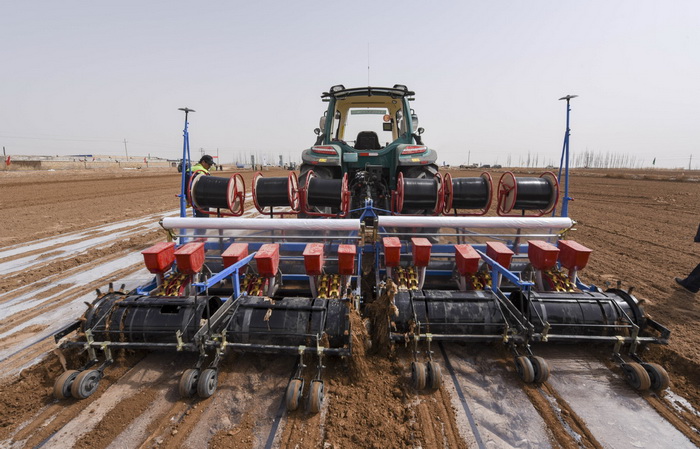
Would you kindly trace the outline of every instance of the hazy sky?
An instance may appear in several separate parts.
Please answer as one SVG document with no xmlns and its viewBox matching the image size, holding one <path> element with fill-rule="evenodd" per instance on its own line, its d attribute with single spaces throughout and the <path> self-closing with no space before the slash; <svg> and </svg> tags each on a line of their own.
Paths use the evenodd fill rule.
<svg viewBox="0 0 700 449">
<path fill-rule="evenodd" d="M 324 108 L 319 95 L 333 84 L 368 85 L 368 44 L 371 86 L 405 84 L 417 93 L 414 107 L 425 130 L 424 139 L 447 163 L 516 163 L 538 153 L 541 165 L 559 162 L 565 124 L 565 103 L 557 98 L 573 93 L 571 150 L 574 156 L 583 152 L 626 154 L 644 166 L 683 167 L 700 165 L 700 1 L 405 1 L 397 2 L 245 1 L 123 1 L 118 2 L 60 1 L 3 2 L 0 11 L 0 144 L 10 154 L 124 154 L 124 138 L 130 155 L 176 158 L 181 154 L 183 115 L 177 108 L 186 106 L 197 110 L 190 118 L 190 140 L 193 151 L 219 152 L 223 163 L 252 152 L 295 158 L 314 141 L 313 131 Z"/>
</svg>

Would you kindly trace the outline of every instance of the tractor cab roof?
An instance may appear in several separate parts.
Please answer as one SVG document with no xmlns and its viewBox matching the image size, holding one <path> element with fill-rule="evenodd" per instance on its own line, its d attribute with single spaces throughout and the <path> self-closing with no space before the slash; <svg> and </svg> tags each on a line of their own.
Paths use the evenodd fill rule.
<svg viewBox="0 0 700 449">
<path fill-rule="evenodd" d="M 412 91 L 409 91 L 405 85 L 396 84 L 392 87 L 370 87 L 346 88 L 342 85 L 336 85 L 331 87 L 328 92 L 322 93 L 322 97 L 326 102 L 332 97 L 338 99 L 353 96 L 361 96 L 365 97 L 378 96 L 388 96 L 394 98 L 412 97 L 416 94 Z"/>
</svg>

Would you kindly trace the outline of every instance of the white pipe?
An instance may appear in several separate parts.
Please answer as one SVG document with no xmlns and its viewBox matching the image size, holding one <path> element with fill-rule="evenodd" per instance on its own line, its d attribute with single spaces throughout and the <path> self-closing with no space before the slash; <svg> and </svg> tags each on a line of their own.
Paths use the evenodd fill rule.
<svg viewBox="0 0 700 449">
<path fill-rule="evenodd" d="M 176 229 L 180 228 L 193 229 L 230 229 L 253 230 L 300 230 L 323 231 L 360 231 L 360 223 L 358 219 L 296 219 L 278 218 L 270 219 L 238 218 L 220 218 L 216 217 L 204 218 L 197 218 L 167 217 L 162 219 L 162 226 L 167 229 Z"/>
<path fill-rule="evenodd" d="M 564 229 L 572 226 L 574 222 L 571 218 L 567 217 L 444 217 L 440 216 L 436 217 L 418 216 L 378 216 L 378 222 L 380 226 L 391 227 L 436 228 L 444 227 L 451 228 L 507 228 L 540 229 L 546 228 L 555 229 Z"/>
<path fill-rule="evenodd" d="M 278 218 L 271 219 L 263 218 L 258 219 L 248 218 L 220 218 L 216 217 L 198 218 L 167 217 L 162 219 L 162 226 L 167 229 L 185 228 L 190 229 L 206 229 L 287 230 L 338 231 L 359 231 L 361 222 L 357 219 L 336 219 L 326 218 L 312 219 Z M 386 227 L 447 228 L 483 228 L 564 229 L 572 226 L 574 222 L 571 218 L 565 217 L 449 217 L 401 216 L 378 216 L 378 224 Z"/>
</svg>

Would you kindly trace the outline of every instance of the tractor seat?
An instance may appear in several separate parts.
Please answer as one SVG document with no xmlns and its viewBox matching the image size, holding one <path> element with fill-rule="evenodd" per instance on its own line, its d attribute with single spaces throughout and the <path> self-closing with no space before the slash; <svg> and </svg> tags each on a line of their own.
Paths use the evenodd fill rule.
<svg viewBox="0 0 700 449">
<path fill-rule="evenodd" d="M 376 133 L 372 131 L 362 131 L 359 132 L 355 143 L 354 148 L 358 150 L 377 150 L 381 149 L 378 137 Z"/>
</svg>

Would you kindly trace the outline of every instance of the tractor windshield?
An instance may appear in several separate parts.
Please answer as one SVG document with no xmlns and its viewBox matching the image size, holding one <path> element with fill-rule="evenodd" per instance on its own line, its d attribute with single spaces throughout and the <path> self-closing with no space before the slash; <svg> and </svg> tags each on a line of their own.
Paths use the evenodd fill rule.
<svg viewBox="0 0 700 449">
<path fill-rule="evenodd" d="M 406 133 L 407 128 L 401 100 L 378 96 L 368 97 L 347 97 L 337 102 L 333 123 L 333 139 L 341 140 L 359 150 L 377 150 L 385 147 Z"/>
</svg>

